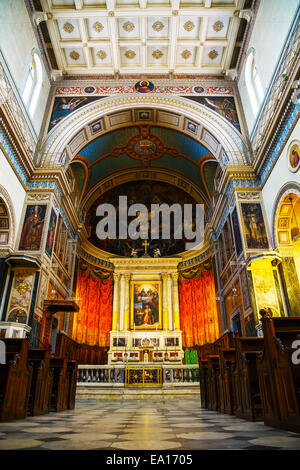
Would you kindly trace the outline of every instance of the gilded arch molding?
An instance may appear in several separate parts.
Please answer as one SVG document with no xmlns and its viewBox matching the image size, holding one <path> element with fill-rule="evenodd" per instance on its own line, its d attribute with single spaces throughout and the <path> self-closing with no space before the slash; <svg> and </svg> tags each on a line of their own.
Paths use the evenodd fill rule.
<svg viewBox="0 0 300 470">
<path fill-rule="evenodd" d="M 197 139 L 208 148 L 223 167 L 225 164 L 242 166 L 250 163 L 249 151 L 245 141 L 236 129 L 223 118 L 209 108 L 184 98 L 164 95 L 156 96 L 133 96 L 123 95 L 118 97 L 108 97 L 89 104 L 74 112 L 51 130 L 42 144 L 37 160 L 39 166 L 60 166 L 62 156 L 67 148 L 68 158 L 72 159 L 74 155 L 70 154 L 70 144 L 79 133 L 87 126 L 100 119 L 115 112 L 127 111 L 135 108 L 141 109 L 146 107 L 150 109 L 161 110 L 179 115 L 191 120 L 197 125 L 201 127 L 201 134 Z M 76 154 L 89 142 L 83 138 L 83 142 L 76 147 Z M 209 136 L 217 142 L 216 148 L 209 148 Z M 186 129 L 182 129 L 188 136 L 193 137 Z M 204 143 L 203 139 L 205 131 L 208 137 Z"/>
<path fill-rule="evenodd" d="M 274 249 L 277 249 L 278 245 L 277 234 L 277 229 L 276 224 L 278 212 L 281 205 L 286 196 L 292 193 L 296 195 L 300 198 L 300 185 L 296 182 L 291 182 L 286 184 L 280 189 L 280 190 L 277 196 L 273 207 L 272 216 L 272 233 L 273 241 L 272 239 Z"/>
</svg>

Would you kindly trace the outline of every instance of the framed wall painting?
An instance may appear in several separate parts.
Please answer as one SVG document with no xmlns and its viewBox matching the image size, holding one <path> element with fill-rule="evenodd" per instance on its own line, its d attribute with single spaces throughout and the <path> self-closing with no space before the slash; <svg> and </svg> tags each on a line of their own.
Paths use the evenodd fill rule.
<svg viewBox="0 0 300 470">
<path fill-rule="evenodd" d="M 259 202 L 242 202 L 240 206 L 241 207 L 241 211 L 243 223 L 243 230 L 245 238 L 246 245 L 246 249 L 250 250 L 254 250 L 269 249 L 269 244 L 267 232 L 262 210 L 261 203 Z"/>
<path fill-rule="evenodd" d="M 237 257 L 239 257 L 243 250 L 242 239 L 242 238 L 238 216 L 237 207 L 235 206 L 231 214 L 231 223 L 234 240 L 235 248 Z"/>
<path fill-rule="evenodd" d="M 24 219 L 19 245 L 19 250 L 30 251 L 39 251 L 41 247 L 43 231 L 45 220 L 47 205 L 27 205 L 24 217 Z"/>
<path fill-rule="evenodd" d="M 57 215 L 53 208 L 51 210 L 47 237 L 45 250 L 47 255 L 51 258 L 53 249 L 55 236 L 57 223 Z"/>
<path fill-rule="evenodd" d="M 131 328 L 147 330 L 160 329 L 162 326 L 161 316 L 162 306 L 161 281 L 133 281 L 131 284 Z"/>
</svg>

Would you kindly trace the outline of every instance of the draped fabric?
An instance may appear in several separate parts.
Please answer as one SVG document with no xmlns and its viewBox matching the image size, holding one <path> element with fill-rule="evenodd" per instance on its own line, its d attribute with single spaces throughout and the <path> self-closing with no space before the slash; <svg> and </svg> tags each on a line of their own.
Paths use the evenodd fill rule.
<svg viewBox="0 0 300 470">
<path fill-rule="evenodd" d="M 78 274 L 76 296 L 81 310 L 74 316 L 73 329 L 73 339 L 80 343 L 84 343 L 92 345 L 109 346 L 109 336 L 112 324 L 113 285 L 111 280 L 102 280 L 95 277 L 86 272 L 79 270 Z"/>
<path fill-rule="evenodd" d="M 194 278 L 189 280 L 181 280 L 179 287 L 180 313 L 180 325 L 182 332 L 182 336 L 183 346 L 187 347 L 191 347 L 215 341 L 219 336 L 219 329 L 214 279 L 212 270 L 208 270 Z"/>
</svg>

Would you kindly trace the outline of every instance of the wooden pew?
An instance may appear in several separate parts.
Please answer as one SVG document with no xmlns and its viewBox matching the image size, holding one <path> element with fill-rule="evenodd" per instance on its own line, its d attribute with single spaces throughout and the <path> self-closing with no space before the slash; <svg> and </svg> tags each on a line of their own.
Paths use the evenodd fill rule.
<svg viewBox="0 0 300 470">
<path fill-rule="evenodd" d="M 232 369 L 235 363 L 235 348 L 228 348 L 224 349 L 219 349 L 219 374 L 218 378 L 219 382 L 220 409 L 222 413 L 230 414 L 230 415 L 234 414 L 235 408 L 235 402 L 233 390 Z"/>
<path fill-rule="evenodd" d="M 77 381 L 78 365 L 77 361 L 73 360 L 69 361 L 68 360 L 67 366 L 68 388 L 68 393 L 67 408 L 70 409 L 74 409 L 75 407 L 75 403 L 76 389 Z"/>
<path fill-rule="evenodd" d="M 29 339 L 1 339 L 5 342 L 6 350 L 6 364 L 0 364 L 0 421 L 8 421 L 14 419 L 23 419 L 26 417 L 29 397 L 30 388 L 33 370 L 31 366 L 28 365 L 28 351 Z"/>
<path fill-rule="evenodd" d="M 207 359 L 208 367 L 207 381 L 208 397 L 208 409 L 214 411 L 219 411 L 220 400 L 219 393 L 219 385 L 218 381 L 219 371 L 219 355 L 208 355 Z"/>
<path fill-rule="evenodd" d="M 263 353 L 258 358 L 257 365 L 262 396 L 264 420 L 264 424 L 300 433 L 300 364 L 292 364 L 292 354 L 296 350 L 292 349 L 292 344 L 300 333 L 300 317 L 276 317 L 272 318 L 272 314 L 271 310 L 261 309 L 260 313 L 265 342 Z"/>
<path fill-rule="evenodd" d="M 253 421 L 263 419 L 261 396 L 256 361 L 257 357 L 263 350 L 264 339 L 260 337 L 241 337 L 235 336 L 235 353 L 236 359 L 232 371 L 233 392 L 235 403 L 235 415 L 241 418 Z"/>
<path fill-rule="evenodd" d="M 200 393 L 201 407 L 204 408 L 208 408 L 208 376 L 207 378 L 208 370 L 208 366 L 207 359 L 200 359 L 199 362 L 199 373 L 200 389 Z"/>
<path fill-rule="evenodd" d="M 50 360 L 50 368 L 53 375 L 53 379 L 50 396 L 50 411 L 62 411 L 68 409 L 69 382 L 67 372 L 68 360 L 65 358 L 53 356 Z"/>
<path fill-rule="evenodd" d="M 28 404 L 28 415 L 34 416 L 49 413 L 49 408 L 50 396 L 53 379 L 53 374 L 50 368 L 50 351 L 45 349 L 31 349 L 28 353 L 28 358 L 29 364 L 33 367 L 33 371 Z"/>
</svg>

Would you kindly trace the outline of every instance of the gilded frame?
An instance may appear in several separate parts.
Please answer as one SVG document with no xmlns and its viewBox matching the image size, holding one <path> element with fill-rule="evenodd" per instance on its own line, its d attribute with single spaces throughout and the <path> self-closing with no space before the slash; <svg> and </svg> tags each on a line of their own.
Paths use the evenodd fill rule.
<svg viewBox="0 0 300 470">
<path fill-rule="evenodd" d="M 153 330 L 158 329 L 162 329 L 162 281 L 156 280 L 147 280 L 143 281 L 131 281 L 130 309 L 130 328 L 138 330 Z M 146 289 L 154 285 L 158 285 L 158 308 L 157 306 L 158 313 L 158 321 L 152 324 L 138 324 L 138 322 L 135 322 L 135 303 L 134 298 L 135 286 L 140 286 L 141 290 L 143 285 Z"/>
</svg>

